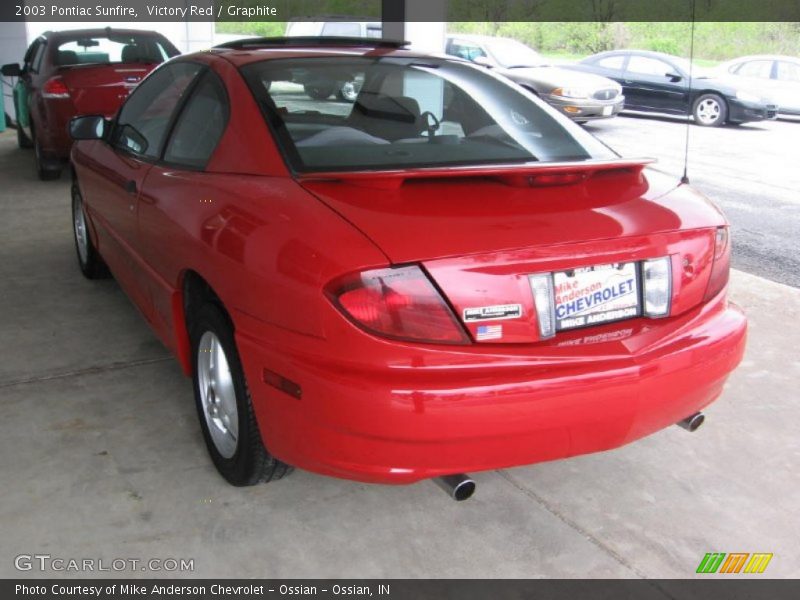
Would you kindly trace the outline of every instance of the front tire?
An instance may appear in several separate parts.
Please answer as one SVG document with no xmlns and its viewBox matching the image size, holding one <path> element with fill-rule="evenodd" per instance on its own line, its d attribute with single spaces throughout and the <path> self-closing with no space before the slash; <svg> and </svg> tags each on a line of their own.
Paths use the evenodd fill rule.
<svg viewBox="0 0 800 600">
<path fill-rule="evenodd" d="M 74 237 L 79 267 L 83 275 L 88 279 L 102 279 L 110 276 L 108 269 L 93 244 L 90 236 L 86 214 L 77 181 L 73 179 L 72 188 L 72 216 Z"/>
<path fill-rule="evenodd" d="M 232 327 L 228 318 L 217 305 L 209 302 L 201 306 L 192 319 L 190 328 L 193 362 L 193 384 L 197 410 L 204 439 L 213 463 L 221 475 L 233 486 L 248 486 L 279 479 L 291 472 L 292 468 L 271 456 L 263 444 L 256 420 L 250 395 L 236 347 Z"/>
<path fill-rule="evenodd" d="M 693 115 L 695 122 L 699 125 L 709 127 L 719 126 L 725 123 L 728 111 L 726 103 L 721 97 L 716 94 L 702 94 L 695 102 L 693 109 Z"/>
</svg>

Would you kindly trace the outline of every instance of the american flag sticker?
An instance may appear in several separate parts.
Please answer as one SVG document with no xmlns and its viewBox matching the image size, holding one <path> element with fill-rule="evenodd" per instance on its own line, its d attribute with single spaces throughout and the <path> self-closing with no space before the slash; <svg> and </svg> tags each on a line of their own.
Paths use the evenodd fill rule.
<svg viewBox="0 0 800 600">
<path fill-rule="evenodd" d="M 481 325 L 477 327 L 476 334 L 476 339 L 479 341 L 497 339 L 502 338 L 502 325 Z"/>
</svg>

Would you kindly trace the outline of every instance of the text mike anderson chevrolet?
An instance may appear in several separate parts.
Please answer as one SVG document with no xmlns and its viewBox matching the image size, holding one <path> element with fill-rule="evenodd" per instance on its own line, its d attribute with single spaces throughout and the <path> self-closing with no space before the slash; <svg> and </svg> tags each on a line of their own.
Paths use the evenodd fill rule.
<svg viewBox="0 0 800 600">
<path fill-rule="evenodd" d="M 169 6 L 153 4 L 144 6 L 145 12 L 143 16 L 151 17 L 198 18 L 207 18 L 238 17 L 242 18 L 263 17 L 274 17 L 278 15 L 276 8 L 267 5 L 242 7 L 230 5 L 197 5 Z M 15 6 L 15 15 L 29 17 L 121 17 L 137 19 L 140 15 L 138 10 L 134 7 L 121 5 L 111 6 L 100 4 L 92 6 L 44 4 L 38 5 L 29 4 Z"/>
</svg>

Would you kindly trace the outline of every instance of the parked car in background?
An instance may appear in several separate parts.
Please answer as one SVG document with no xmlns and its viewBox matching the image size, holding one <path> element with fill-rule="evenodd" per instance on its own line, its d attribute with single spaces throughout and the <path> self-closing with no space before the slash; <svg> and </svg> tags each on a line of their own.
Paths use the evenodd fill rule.
<svg viewBox="0 0 800 600">
<path fill-rule="evenodd" d="M 744 78 L 752 88 L 761 89 L 777 102 L 779 115 L 800 116 L 800 58 L 780 55 L 755 55 L 740 57 L 726 62 L 718 66 L 719 71 L 729 76 L 734 76 Z"/>
<path fill-rule="evenodd" d="M 514 39 L 477 35 L 453 34 L 447 36 L 446 47 L 447 54 L 460 57 L 496 70 L 534 93 L 565 115 L 578 122 L 613 117 L 622 110 L 625 101 L 620 84 L 605 77 L 581 73 L 554 66 L 538 53 L 526 45 Z"/>
<path fill-rule="evenodd" d="M 699 192 L 647 167 L 647 159 L 625 159 L 519 85 L 459 59 L 410 51 L 395 42 L 248 39 L 172 60 L 158 68 L 129 97 L 114 119 L 87 115 L 74 120 L 72 216 L 78 266 L 90 279 L 111 272 L 192 379 L 198 415 L 211 460 L 230 484 L 247 485 L 283 477 L 292 465 L 331 476 L 398 485 L 435 477 L 459 500 L 470 494 L 466 473 L 553 460 L 617 447 L 679 422 L 693 430 L 702 420 L 698 412 L 717 398 L 745 349 L 746 318 L 726 296 L 731 250 L 725 216 Z M 293 91 L 292 74 L 300 68 L 317 77 L 348 68 L 365 82 L 355 103 L 320 102 Z"/>
<path fill-rule="evenodd" d="M 48 31 L 32 42 L 24 57 L 22 65 L 14 63 L 2 66 L 2 74 L 8 77 L 18 77 L 13 93 L 19 147 L 34 147 L 37 173 L 41 179 L 53 179 L 58 177 L 69 154 L 71 142 L 67 129 L 70 118 L 80 114 L 101 114 L 112 117 L 128 94 L 155 66 L 180 52 L 158 32 L 104 28 L 56 32 Z"/>
<path fill-rule="evenodd" d="M 691 115 L 697 124 L 703 126 L 719 126 L 726 123 L 733 124 L 777 118 L 777 105 L 761 91 L 753 91 L 751 87 L 730 77 L 720 77 L 705 69 L 691 65 L 687 59 L 662 53 L 636 50 L 619 50 L 595 54 L 569 67 L 577 71 L 601 75 L 612 79 L 621 84 L 626 98 L 625 109 L 629 110 L 681 116 Z"/>
<path fill-rule="evenodd" d="M 382 23 L 378 21 L 358 21 L 328 17 L 328 20 L 318 21 L 307 19 L 294 19 L 288 22 L 285 33 L 286 37 L 337 37 L 379 39 L 382 37 Z M 354 103 L 363 82 L 359 80 L 332 80 L 328 77 L 321 79 L 317 77 L 309 79 L 308 74 L 300 74 L 294 81 L 302 84 L 306 93 L 313 99 L 323 100 L 335 95 L 338 100 Z"/>
</svg>

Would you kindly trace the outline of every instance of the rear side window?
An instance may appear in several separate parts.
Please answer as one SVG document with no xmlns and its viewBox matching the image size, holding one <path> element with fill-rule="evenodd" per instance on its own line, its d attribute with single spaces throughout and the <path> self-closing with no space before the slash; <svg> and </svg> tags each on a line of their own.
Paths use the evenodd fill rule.
<svg viewBox="0 0 800 600">
<path fill-rule="evenodd" d="M 606 57 L 599 60 L 595 63 L 599 67 L 611 70 L 622 70 L 624 61 L 624 55 L 619 55 L 617 56 Z"/>
<path fill-rule="evenodd" d="M 138 86 L 121 109 L 112 137 L 112 144 L 125 151 L 147 158 L 158 158 L 173 114 L 185 95 L 189 86 L 202 68 L 199 64 L 185 62 L 167 64 L 155 71 Z"/>
<path fill-rule="evenodd" d="M 777 79 L 783 81 L 800 82 L 800 64 L 783 61 L 779 61 L 777 64 Z"/>
<path fill-rule="evenodd" d="M 666 63 L 660 60 L 648 57 L 635 55 L 630 57 L 627 68 L 627 73 L 632 73 L 657 77 L 662 77 L 675 70 Z"/>
<path fill-rule="evenodd" d="M 210 158 L 224 131 L 227 123 L 229 111 L 227 96 L 223 85 L 215 73 L 209 71 L 203 77 L 188 100 L 179 117 L 169 141 L 164 158 L 166 162 L 197 168 L 203 168 Z"/>
<path fill-rule="evenodd" d="M 37 73 L 39 72 L 47 44 L 44 42 L 39 42 L 31 58 L 31 68 L 32 72 Z"/>
<path fill-rule="evenodd" d="M 745 62 L 736 70 L 736 74 L 741 76 L 758 78 L 769 79 L 771 75 L 772 67 L 772 61 L 768 60 L 758 60 Z"/>
</svg>

